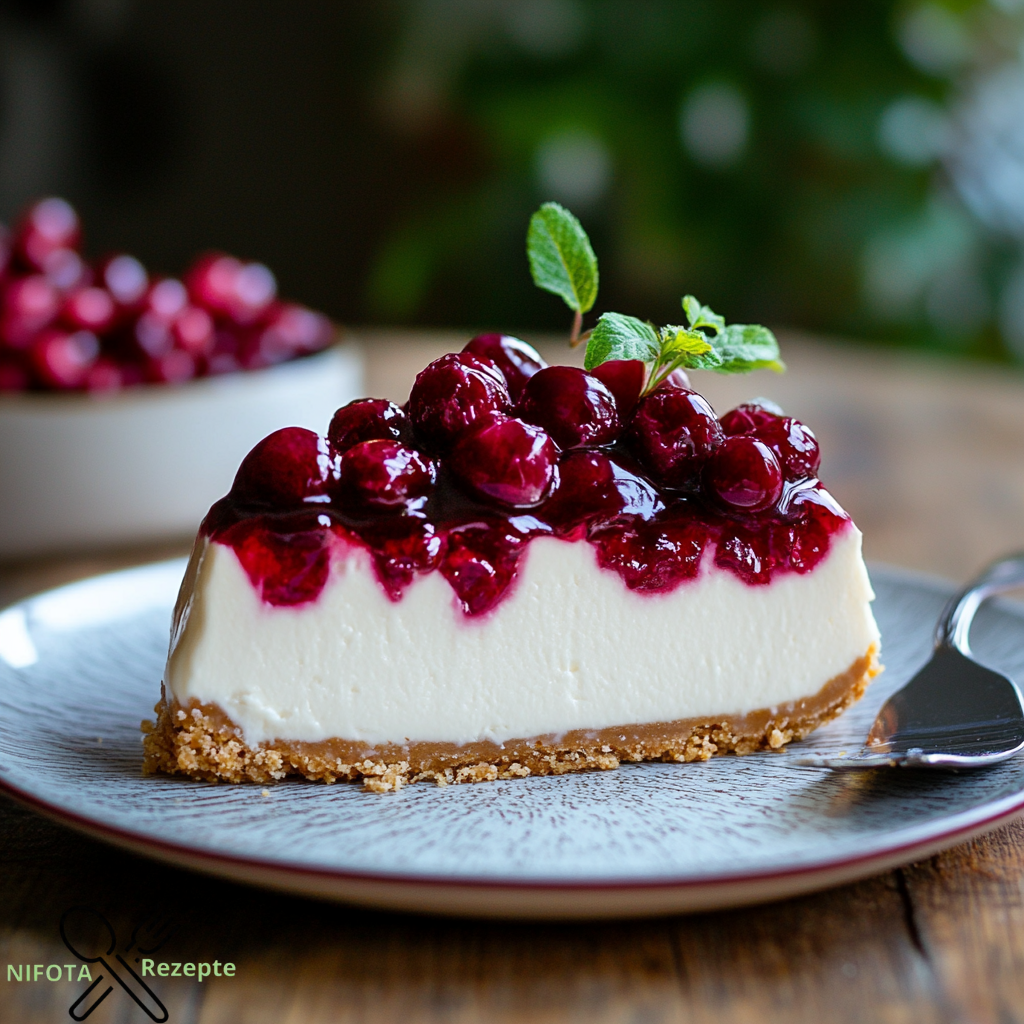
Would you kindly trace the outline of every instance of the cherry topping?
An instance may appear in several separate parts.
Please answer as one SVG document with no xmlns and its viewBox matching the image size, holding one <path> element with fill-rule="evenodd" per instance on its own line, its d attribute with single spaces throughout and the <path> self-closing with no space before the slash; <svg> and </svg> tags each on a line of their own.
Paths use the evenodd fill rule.
<svg viewBox="0 0 1024 1024">
<path fill-rule="evenodd" d="M 554 494 L 546 501 L 538 515 L 553 526 L 558 534 L 566 536 L 585 523 L 594 523 L 626 513 L 637 515 L 644 520 L 650 518 L 664 506 L 652 485 L 603 452 L 588 450 L 573 450 L 563 455 L 559 465 L 559 482 Z"/>
<path fill-rule="evenodd" d="M 424 496 L 433 488 L 437 470 L 431 460 L 393 440 L 376 439 L 361 442 L 348 449 L 340 459 L 338 484 L 335 492 L 340 498 L 375 508 L 386 509 L 400 508 L 413 499 Z"/>
<path fill-rule="evenodd" d="M 627 421 L 632 414 L 638 402 L 646 381 L 647 372 L 645 364 L 639 360 L 610 360 L 599 365 L 591 371 L 592 375 L 601 381 L 614 396 L 619 415 L 623 422 Z"/>
<path fill-rule="evenodd" d="M 237 502 L 267 505 L 277 508 L 299 507 L 303 502 L 327 500 L 328 489 L 334 480 L 332 461 L 325 441 L 311 430 L 296 427 L 278 429 L 257 444 L 242 461 L 231 489 L 231 495 Z"/>
<path fill-rule="evenodd" d="M 750 585 L 765 585 L 771 581 L 775 560 L 771 548 L 771 537 L 769 529 L 751 530 L 734 523 L 727 526 L 718 540 L 714 562 L 718 567 L 730 570 Z"/>
<path fill-rule="evenodd" d="M 643 398 L 637 407 L 627 438 L 641 462 L 656 479 L 669 487 L 680 488 L 695 481 L 707 459 L 723 441 L 722 430 L 710 406 L 704 398 L 696 392 L 665 385 L 658 388 Z"/>
<path fill-rule="evenodd" d="M 517 409 L 520 418 L 544 428 L 562 450 L 585 445 L 600 445 L 614 442 L 621 431 L 621 424 L 612 393 L 599 379 L 576 367 L 556 365 L 544 368 L 531 377 L 524 390 Z"/>
<path fill-rule="evenodd" d="M 705 483 L 711 493 L 727 506 L 749 512 L 756 512 L 770 507 L 776 503 L 782 492 L 782 471 L 776 456 L 765 443 L 749 435 L 738 435 L 726 439 L 709 460 L 704 475 Z"/>
<path fill-rule="evenodd" d="M 181 312 L 185 309 L 188 303 L 188 293 L 181 281 L 171 278 L 164 278 L 154 283 L 146 295 L 145 302 L 147 310 L 166 322 L 170 322 Z"/>
<path fill-rule="evenodd" d="M 665 386 L 681 388 L 691 390 L 692 386 L 686 371 L 681 368 L 677 368 L 669 374 L 660 386 Z"/>
<path fill-rule="evenodd" d="M 289 533 L 287 520 L 272 525 L 261 517 L 241 521 L 230 529 L 224 538 L 234 549 L 251 582 L 264 601 L 274 606 L 294 606 L 311 602 L 319 596 L 327 579 L 330 563 L 330 548 L 327 543 L 328 531 L 322 527 L 309 528 L 300 520 Z"/>
<path fill-rule="evenodd" d="M 515 575 L 518 558 L 526 538 L 508 522 L 478 522 L 451 529 L 448 534 L 447 548 L 440 570 L 453 589 L 466 615 L 480 615 L 494 607 L 506 593 Z"/>
<path fill-rule="evenodd" d="M 477 335 L 461 351 L 490 359 L 503 374 L 513 403 L 518 401 L 527 382 L 532 376 L 547 365 L 533 347 L 517 338 L 496 333 Z"/>
<path fill-rule="evenodd" d="M 710 530 L 707 524 L 696 518 L 684 515 L 645 522 L 637 518 L 624 517 L 594 531 L 591 536 L 597 549 L 600 566 L 617 570 L 630 590 L 657 592 L 670 590 L 684 580 L 694 578 L 698 573 Z"/>
<path fill-rule="evenodd" d="M 486 500 L 491 500 L 515 507 L 533 506 L 541 501 L 550 488 L 554 476 L 557 452 L 549 436 L 540 428 L 500 414 L 493 414 L 483 425 L 462 435 L 449 457 L 452 470 L 470 489 Z"/>
<path fill-rule="evenodd" d="M 445 449 L 474 422 L 492 412 L 506 410 L 510 404 L 508 391 L 500 372 L 492 361 L 483 359 L 471 353 L 450 353 L 429 364 L 416 378 L 409 398 L 408 413 L 417 434 L 427 445 L 438 450 Z"/>
<path fill-rule="evenodd" d="M 414 515 L 382 517 L 368 526 L 361 527 L 360 533 L 372 551 L 377 575 L 389 598 L 394 601 L 399 600 L 403 590 L 412 580 L 416 574 L 428 572 L 438 567 L 443 549 L 444 537 L 433 522 Z"/>
<path fill-rule="evenodd" d="M 754 435 L 771 448 L 782 468 L 785 479 L 791 481 L 813 477 L 817 474 L 820 463 L 820 450 L 816 437 L 810 429 L 792 417 L 775 418 L 757 427 Z"/>
<path fill-rule="evenodd" d="M 377 439 L 390 440 L 407 439 L 409 432 L 408 419 L 402 409 L 388 400 L 367 398 L 355 400 L 336 411 L 331 421 L 327 434 L 332 450 L 340 454 L 360 442 Z"/>
<path fill-rule="evenodd" d="M 757 432 L 760 428 L 774 422 L 783 412 L 778 406 L 763 399 L 759 399 L 752 402 L 744 403 L 723 415 L 720 420 L 724 433 L 729 436 Z"/>
</svg>

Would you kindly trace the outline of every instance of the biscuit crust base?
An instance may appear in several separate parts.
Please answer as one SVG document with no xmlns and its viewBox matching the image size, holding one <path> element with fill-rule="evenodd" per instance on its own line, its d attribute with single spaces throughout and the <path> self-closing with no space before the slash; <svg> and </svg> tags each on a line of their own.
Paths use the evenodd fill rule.
<svg viewBox="0 0 1024 1024">
<path fill-rule="evenodd" d="M 318 742 L 274 741 L 254 747 L 246 746 L 240 729 L 216 706 L 192 702 L 186 707 L 162 698 L 155 708 L 157 721 L 144 721 L 144 773 L 182 774 L 197 780 L 265 783 L 294 775 L 328 783 L 362 780 L 364 787 L 375 792 L 393 792 L 409 781 L 432 780 L 441 785 L 615 768 L 623 761 L 704 761 L 717 754 L 744 754 L 783 747 L 787 742 L 804 737 L 861 698 L 871 678 L 881 672 L 875 644 L 846 671 L 827 682 L 816 695 L 770 709 L 756 710 L 746 714 L 567 732 L 505 742 L 482 741 L 463 745 L 443 742 L 417 742 L 374 745 L 337 738 Z"/>
</svg>

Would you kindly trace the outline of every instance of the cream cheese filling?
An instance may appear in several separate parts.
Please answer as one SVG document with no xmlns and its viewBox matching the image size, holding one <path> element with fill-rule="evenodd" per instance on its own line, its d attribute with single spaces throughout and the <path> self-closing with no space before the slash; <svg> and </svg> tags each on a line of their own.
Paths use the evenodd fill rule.
<svg viewBox="0 0 1024 1024">
<path fill-rule="evenodd" d="M 616 573 L 599 569 L 592 545 L 540 537 L 528 544 L 512 589 L 492 613 L 466 619 L 445 579 L 437 571 L 414 579 L 399 602 L 390 602 L 375 577 L 367 551 L 338 539 L 332 552 L 330 578 L 315 604 L 276 608 L 261 601 L 231 547 L 200 540 L 183 584 L 165 675 L 168 698 L 217 705 L 240 727 L 249 746 L 272 740 L 312 741 L 339 738 L 369 743 L 502 741 L 568 731 L 741 713 L 809 697 L 864 654 L 880 637 L 869 605 L 873 595 L 861 554 L 861 534 L 852 524 L 832 537 L 829 554 L 810 574 L 780 574 L 769 586 L 750 587 L 706 557 L 699 577 L 663 595 L 630 592 Z"/>
</svg>

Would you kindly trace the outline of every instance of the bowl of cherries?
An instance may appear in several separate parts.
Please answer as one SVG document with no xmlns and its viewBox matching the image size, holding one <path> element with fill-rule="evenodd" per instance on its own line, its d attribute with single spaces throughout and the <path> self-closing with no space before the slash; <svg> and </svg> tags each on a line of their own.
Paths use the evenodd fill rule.
<svg viewBox="0 0 1024 1024">
<path fill-rule="evenodd" d="M 29 206 L 10 233 L 0 225 L 0 558 L 93 545 L 137 542 L 192 533 L 212 501 L 227 490 L 239 460 L 258 439 L 283 426 L 313 426 L 362 390 L 362 363 L 355 347 L 340 343 L 338 329 L 325 315 L 278 297 L 273 273 L 262 264 L 215 252 L 200 255 L 180 278 L 152 275 L 135 257 L 119 252 L 88 261 L 83 255 L 81 223 L 74 209 L 61 198 L 46 198 Z"/>
</svg>

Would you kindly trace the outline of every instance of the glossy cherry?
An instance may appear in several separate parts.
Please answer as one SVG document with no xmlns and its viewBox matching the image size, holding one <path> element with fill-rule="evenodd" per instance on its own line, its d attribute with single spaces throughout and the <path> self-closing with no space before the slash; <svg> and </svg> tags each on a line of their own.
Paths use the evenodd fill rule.
<svg viewBox="0 0 1024 1024">
<path fill-rule="evenodd" d="M 779 461 L 786 480 L 793 481 L 816 476 L 820 465 L 820 449 L 816 438 L 811 429 L 792 417 L 777 417 L 756 428 L 755 436 L 769 446 Z"/>
<path fill-rule="evenodd" d="M 514 507 L 534 506 L 544 498 L 554 478 L 557 450 L 548 435 L 540 428 L 517 419 L 495 414 L 474 429 L 463 434 L 456 443 L 449 460 L 452 470 L 469 489 L 483 499 Z"/>
<path fill-rule="evenodd" d="M 614 396 L 619 416 L 623 422 L 627 422 L 635 409 L 646 382 L 647 374 L 646 364 L 639 360 L 609 360 L 597 366 L 591 371 L 592 375 L 602 382 Z"/>
<path fill-rule="evenodd" d="M 502 375 L 493 362 L 478 357 L 471 353 L 450 353 L 432 362 L 417 376 L 411 391 L 408 406 L 408 413 L 417 436 L 432 449 L 442 451 L 448 448 L 469 426 L 490 413 L 508 410 L 510 403 L 509 394 Z"/>
<path fill-rule="evenodd" d="M 394 403 L 384 399 L 367 398 L 354 400 L 336 411 L 329 426 L 327 437 L 333 451 L 340 454 L 360 442 L 379 439 L 396 441 L 409 439 L 410 427 L 405 412 Z"/>
<path fill-rule="evenodd" d="M 782 415 L 782 411 L 777 405 L 762 399 L 751 402 L 744 403 L 724 414 L 720 420 L 724 433 L 729 436 L 756 432 L 760 428 L 773 422 Z"/>
<path fill-rule="evenodd" d="M 241 463 L 230 492 L 231 499 L 239 503 L 284 508 L 297 507 L 306 502 L 327 500 L 329 488 L 335 481 L 333 461 L 328 451 L 326 441 L 309 429 L 289 427 L 275 431 L 256 445 Z"/>
<path fill-rule="evenodd" d="M 765 443 L 749 435 L 738 435 L 726 439 L 708 461 L 704 474 L 704 482 L 710 493 L 727 507 L 748 512 L 757 512 L 773 506 L 778 500 L 782 491 L 782 471 L 776 456 Z"/>
<path fill-rule="evenodd" d="M 668 487 L 679 488 L 695 483 L 705 462 L 723 441 L 723 433 L 711 407 L 703 397 L 696 392 L 666 385 L 658 388 L 643 398 L 637 407 L 626 439 L 641 462 L 657 481 Z"/>
<path fill-rule="evenodd" d="M 558 486 L 539 512 L 539 517 L 551 524 L 559 535 L 567 535 L 586 523 L 593 524 L 626 513 L 648 520 L 664 506 L 653 485 L 604 452 L 577 449 L 565 453 L 559 461 Z"/>
<path fill-rule="evenodd" d="M 555 365 L 538 371 L 527 383 L 517 408 L 518 415 L 525 421 L 542 427 L 562 450 L 585 445 L 592 446 L 607 444 L 616 440 L 621 432 L 621 424 L 613 395 L 601 381 L 577 367 Z"/>
<path fill-rule="evenodd" d="M 473 339 L 461 350 L 493 361 L 505 378 L 512 402 L 518 401 L 528 380 L 541 369 L 545 368 L 547 364 L 533 347 L 517 338 L 497 333 L 481 334 Z"/>
<path fill-rule="evenodd" d="M 411 500 L 425 496 L 433 487 L 436 476 L 436 470 L 432 460 L 394 440 L 377 439 L 360 442 L 349 449 L 340 457 L 338 483 L 334 492 L 341 501 L 381 509 L 399 509 Z"/>
</svg>

